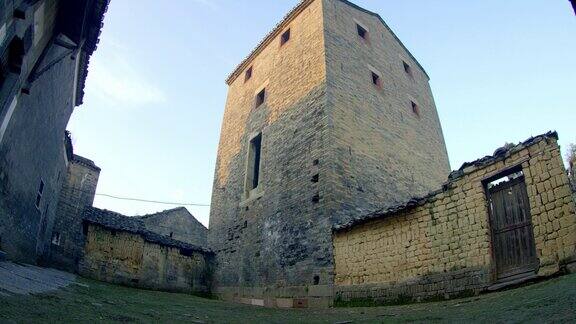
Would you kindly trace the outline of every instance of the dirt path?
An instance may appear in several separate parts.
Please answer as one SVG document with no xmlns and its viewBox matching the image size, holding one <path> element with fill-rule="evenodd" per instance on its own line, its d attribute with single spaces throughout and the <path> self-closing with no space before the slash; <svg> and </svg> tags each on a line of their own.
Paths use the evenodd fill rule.
<svg viewBox="0 0 576 324">
<path fill-rule="evenodd" d="M 53 291 L 67 286 L 76 281 L 76 276 L 72 274 L 52 269 L 47 269 L 29 265 L 18 264 L 10 262 L 0 262 L 0 296 L 6 296 L 14 294 L 21 295 L 35 294 Z"/>
</svg>

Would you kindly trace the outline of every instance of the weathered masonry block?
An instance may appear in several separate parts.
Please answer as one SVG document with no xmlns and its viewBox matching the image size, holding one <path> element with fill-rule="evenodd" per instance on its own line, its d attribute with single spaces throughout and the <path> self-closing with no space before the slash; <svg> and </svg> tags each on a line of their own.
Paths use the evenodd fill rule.
<svg viewBox="0 0 576 324">
<path fill-rule="evenodd" d="M 549 276 L 576 261 L 576 219 L 575 206 L 557 142 L 557 133 L 547 133 L 513 147 L 500 149 L 493 155 L 465 165 L 459 170 L 453 172 L 441 190 L 419 199 L 412 199 L 408 203 L 368 215 L 364 218 L 336 227 L 333 236 L 335 267 L 335 290 L 338 299 L 347 300 L 366 298 L 386 302 L 407 298 L 417 300 L 480 292 L 492 285 L 525 276 Z M 498 219 L 499 207 L 506 198 L 510 200 L 505 209 L 505 218 L 512 218 L 513 225 L 497 231 L 506 220 Z M 509 180 L 494 185 L 490 183 L 505 174 Z M 524 195 L 514 196 L 516 188 L 523 188 Z M 518 267 L 511 267 L 516 260 L 526 260 Z M 500 187 L 508 188 L 499 197 Z M 528 218 L 524 223 L 517 220 L 523 216 Z M 502 235 L 509 241 L 502 243 Z"/>
<path fill-rule="evenodd" d="M 95 196 L 98 181 L 101 170 L 92 161 L 77 155 L 73 155 L 68 162 L 67 171 L 58 201 L 50 245 L 50 253 L 46 261 L 49 266 L 72 272 L 77 272 L 77 266 L 83 252 L 84 242 L 85 238 L 82 232 L 82 213 L 85 208 L 92 206 Z"/>
<path fill-rule="evenodd" d="M 384 206 L 393 205 L 416 194 L 424 194 L 442 184 L 450 169 L 441 127 L 426 72 L 378 15 L 343 0 L 305 0 L 298 4 L 235 70 L 227 80 L 229 88 L 221 134 L 213 189 L 210 219 L 209 246 L 216 254 L 214 292 L 222 298 L 260 305 L 286 307 L 290 305 L 300 307 L 328 306 L 332 302 L 334 277 L 331 232 L 333 224 L 345 222 Z M 374 72 L 380 77 L 374 85 Z M 419 110 L 415 110 L 412 103 L 418 103 Z"/>
<path fill-rule="evenodd" d="M 181 292 L 204 295 L 210 293 L 213 253 L 201 247 L 172 239 L 147 230 L 140 221 L 115 213 L 94 208 L 87 208 L 84 212 L 83 230 L 85 237 L 84 251 L 79 266 L 79 274 L 101 281 L 148 289 Z"/>
</svg>

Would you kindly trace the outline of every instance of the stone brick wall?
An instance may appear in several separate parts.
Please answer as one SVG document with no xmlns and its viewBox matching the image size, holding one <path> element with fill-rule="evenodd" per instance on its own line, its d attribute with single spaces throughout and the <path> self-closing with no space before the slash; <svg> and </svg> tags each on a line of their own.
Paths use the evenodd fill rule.
<svg viewBox="0 0 576 324">
<path fill-rule="evenodd" d="M 331 229 L 336 222 L 345 221 L 406 197 L 410 191 L 424 193 L 441 183 L 449 169 L 441 131 L 426 76 L 408 52 L 374 14 L 359 10 L 344 0 L 307 0 L 301 2 L 274 30 L 228 79 L 229 89 L 222 129 L 213 189 L 209 237 L 209 245 L 217 254 L 215 290 L 221 297 L 270 306 L 305 303 L 311 307 L 330 304 L 333 293 L 333 267 Z M 247 195 L 245 188 L 250 140 L 261 131 L 262 137 L 260 185 Z M 384 35 L 390 43 L 382 44 L 375 37 L 369 51 L 357 40 L 352 17 L 368 21 L 375 35 Z M 399 127 L 402 107 L 409 105 L 408 96 L 414 96 L 424 110 L 419 121 L 407 121 Z M 396 85 L 387 84 L 380 94 L 375 94 L 367 64 L 375 65 L 383 72 L 382 79 L 395 80 Z M 414 80 L 405 77 L 400 53 L 414 66 Z M 267 94 L 265 104 L 255 108 L 255 96 L 264 86 Z M 291 32 L 290 41 L 280 45 L 280 37 L 289 27 Z M 246 80 L 245 71 L 252 66 L 252 79 Z M 389 116 L 394 109 L 398 110 L 394 118 Z M 405 99 L 400 107 L 400 97 Z"/>
<path fill-rule="evenodd" d="M 75 154 L 69 163 L 66 177 L 59 197 L 54 224 L 51 243 L 50 254 L 48 264 L 53 267 L 65 270 L 71 272 L 78 272 L 77 267 L 83 252 L 85 238 L 82 229 L 82 213 L 85 207 L 92 206 L 96 192 L 100 169 L 91 161 Z"/>
<path fill-rule="evenodd" d="M 14 37 L 22 38 L 28 50 L 25 55 L 21 73 L 9 73 L 0 88 L 0 128 L 2 135 L 0 141 L 0 248 L 7 252 L 9 258 L 19 261 L 34 263 L 43 257 L 47 251 L 59 193 L 65 174 L 64 130 L 73 109 L 73 87 L 76 62 L 72 59 L 73 53 L 53 65 L 29 84 L 25 83 L 36 65 L 40 70 L 56 58 L 65 54 L 66 50 L 49 42 L 53 35 L 54 20 L 56 16 L 58 0 L 45 0 L 28 7 L 25 20 L 12 18 L 13 8 L 12 3 L 5 2 L 9 15 L 0 22 L 0 27 L 6 25 L 6 35 L 0 47 L 1 52 L 6 51 L 9 44 Z M 34 11 L 44 3 L 44 31 L 39 41 L 34 44 L 30 37 L 34 23 Z M 45 183 L 40 207 L 36 208 L 35 203 L 41 180 Z M 29 90 L 28 94 L 20 92 L 24 87 Z M 15 6 L 21 2 L 16 0 Z M 42 60 L 38 60 L 44 52 Z"/>
<path fill-rule="evenodd" d="M 327 0 L 324 7 L 325 35 L 328 89 L 327 94 L 330 120 L 332 125 L 329 132 L 331 146 L 329 160 L 335 170 L 328 180 L 332 191 L 330 205 L 332 217 L 338 221 L 349 219 L 404 200 L 416 195 L 423 195 L 436 188 L 443 182 L 450 171 L 448 156 L 438 115 L 427 74 L 380 17 L 345 1 Z M 367 29 L 367 40 L 362 39 L 357 33 L 357 24 Z M 381 86 L 374 86 L 371 72 L 376 72 L 380 77 Z M 411 100 L 418 104 L 419 114 L 412 112 Z M 408 64 L 410 73 L 405 71 L 404 62 Z"/>
<path fill-rule="evenodd" d="M 563 265 L 574 260 L 576 253 L 576 213 L 568 182 L 555 136 L 542 136 L 524 145 L 517 146 L 502 156 L 466 166 L 458 172 L 454 172 L 442 191 L 387 212 L 371 214 L 364 222 L 351 223 L 336 230 L 333 236 L 334 250 L 336 295 L 341 299 L 368 298 L 386 301 L 407 297 L 417 299 L 482 291 L 495 281 L 495 262 L 492 256 L 491 236 L 485 187 L 485 180 L 515 166 L 520 166 L 524 174 L 530 205 L 530 212 L 539 263 L 538 275 L 544 276 L 557 273 Z"/>
<path fill-rule="evenodd" d="M 207 238 L 208 229 L 197 220 L 186 208 L 181 207 L 179 208 L 173 209 L 149 215 L 138 217 L 144 224 L 146 228 L 150 231 L 157 233 L 161 235 L 170 237 L 176 240 L 189 243 L 201 247 L 208 247 Z"/>
<path fill-rule="evenodd" d="M 328 162 L 323 159 L 326 150 L 325 69 L 322 18 L 322 1 L 308 1 L 312 3 L 279 31 L 257 56 L 251 59 L 239 77 L 231 81 L 222 128 L 212 199 L 209 238 L 210 247 L 217 255 L 214 292 L 227 299 L 246 297 L 257 297 L 259 303 L 276 306 L 275 297 L 309 296 L 306 286 L 315 287 L 326 285 L 332 281 L 327 268 L 330 264 L 330 224 L 323 209 L 323 200 L 327 190 L 322 182 L 313 182 L 313 177 L 319 173 L 327 174 Z M 260 186 L 249 198 L 245 193 L 245 180 L 249 140 L 261 131 L 262 135 Z M 265 104 L 255 108 L 255 95 L 265 85 L 267 96 Z M 280 47 L 280 32 L 284 32 L 289 27 L 291 31 L 291 39 Z M 253 77 L 245 82 L 244 73 L 248 65 L 253 67 Z"/>
<path fill-rule="evenodd" d="M 200 251 L 190 251 L 148 242 L 140 235 L 132 233 L 108 229 L 95 224 L 87 224 L 85 251 L 80 264 L 80 274 L 94 279 L 112 283 L 149 289 L 202 294 L 209 293 L 210 267 L 210 255 Z"/>
</svg>

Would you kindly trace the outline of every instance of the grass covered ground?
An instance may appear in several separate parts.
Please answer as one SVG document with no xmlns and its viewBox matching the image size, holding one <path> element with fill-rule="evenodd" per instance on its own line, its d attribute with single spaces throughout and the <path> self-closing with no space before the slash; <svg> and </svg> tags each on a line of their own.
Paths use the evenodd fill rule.
<svg viewBox="0 0 576 324">
<path fill-rule="evenodd" d="M 384 322 L 504 322 L 526 323 L 557 322 L 576 322 L 576 275 L 569 275 L 515 289 L 463 299 L 441 302 L 388 307 L 360 308 L 337 308 L 322 310 L 290 310 L 268 309 L 199 298 L 187 295 L 148 291 L 116 286 L 84 279 L 79 279 L 77 283 L 67 288 L 52 293 L 29 296 L 8 296 L 0 297 L 0 322 L 41 322 L 46 323 L 61 322 L 141 322 L 242 323 L 290 323 L 294 322 L 327 323 L 348 322 L 361 323 Z"/>
</svg>

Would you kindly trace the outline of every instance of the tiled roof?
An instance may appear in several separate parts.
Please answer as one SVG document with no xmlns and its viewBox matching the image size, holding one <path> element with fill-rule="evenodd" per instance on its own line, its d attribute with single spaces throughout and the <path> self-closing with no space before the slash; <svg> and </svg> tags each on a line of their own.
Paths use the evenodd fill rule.
<svg viewBox="0 0 576 324">
<path fill-rule="evenodd" d="M 464 163 L 458 170 L 451 172 L 446 183 L 438 190 L 431 192 L 425 196 L 421 197 L 414 197 L 400 204 L 373 212 L 347 222 L 347 223 L 335 225 L 332 229 L 337 232 L 348 229 L 352 227 L 372 220 L 394 215 L 400 212 L 407 211 L 435 200 L 435 196 L 452 188 L 452 183 L 469 173 L 502 160 L 514 153 L 545 140 L 551 138 L 558 139 L 558 132 L 549 132 L 538 136 L 530 138 L 516 145 L 502 147 L 496 150 L 493 155 L 484 157 L 475 161 Z"/>
<path fill-rule="evenodd" d="M 157 244 L 164 246 L 177 248 L 185 250 L 194 251 L 210 254 L 212 253 L 210 250 L 187 243 L 175 240 L 167 236 L 160 235 L 147 230 L 142 220 L 137 217 L 130 217 L 114 212 L 91 207 L 88 207 L 84 210 L 83 217 L 84 222 L 98 225 L 108 229 L 126 232 L 139 235 L 147 242 Z"/>
<path fill-rule="evenodd" d="M 303 0 L 291 10 L 260 42 L 248 55 L 233 71 L 226 79 L 226 82 L 229 86 L 248 65 L 269 43 L 273 41 L 284 28 L 288 24 L 312 3 L 316 0 Z M 384 26 L 394 37 L 425 74 L 429 78 L 427 73 L 418 61 L 404 45 L 402 42 L 385 22 L 383 18 L 378 14 L 363 8 L 347 0 L 336 0 L 353 7 L 365 13 L 373 16 L 379 19 Z"/>
<path fill-rule="evenodd" d="M 156 213 L 144 215 L 142 216 L 135 216 L 140 219 L 159 218 L 166 217 L 170 217 L 174 216 L 172 214 L 176 212 L 182 212 L 195 222 L 207 230 L 205 226 L 196 219 L 196 217 L 189 212 L 187 208 L 183 207 L 179 207 L 175 208 Z"/>
<path fill-rule="evenodd" d="M 96 50 L 103 25 L 104 16 L 108 8 L 110 0 L 95 0 L 92 7 L 89 12 L 86 29 L 87 31 L 86 40 L 82 47 L 82 51 L 79 56 L 80 62 L 79 77 L 78 75 L 77 99 L 75 105 L 78 106 L 82 104 L 85 92 L 85 85 L 88 73 L 88 68 L 91 56 L 94 52 Z"/>
</svg>

